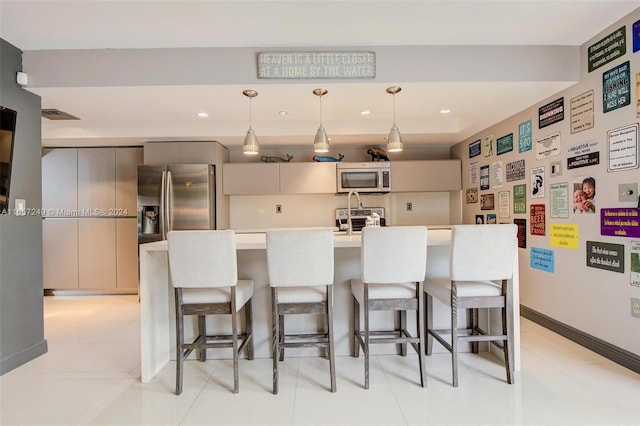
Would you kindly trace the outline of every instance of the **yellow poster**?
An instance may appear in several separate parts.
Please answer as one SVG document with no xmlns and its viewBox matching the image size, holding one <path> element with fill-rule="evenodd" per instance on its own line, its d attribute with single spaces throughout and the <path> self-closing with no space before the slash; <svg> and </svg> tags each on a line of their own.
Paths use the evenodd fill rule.
<svg viewBox="0 0 640 426">
<path fill-rule="evenodd" d="M 636 73 L 636 110 L 637 118 L 640 118 L 640 73 Z"/>
<path fill-rule="evenodd" d="M 550 224 L 550 242 L 551 246 L 574 249 L 578 249 L 578 224 Z"/>
</svg>

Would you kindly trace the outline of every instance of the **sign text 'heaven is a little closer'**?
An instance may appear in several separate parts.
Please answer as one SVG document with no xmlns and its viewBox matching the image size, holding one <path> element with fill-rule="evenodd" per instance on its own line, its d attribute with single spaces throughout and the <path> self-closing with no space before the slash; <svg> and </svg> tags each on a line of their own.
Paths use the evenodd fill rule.
<svg viewBox="0 0 640 426">
<path fill-rule="evenodd" d="M 258 78 L 267 79 L 338 79 L 361 78 L 375 78 L 375 52 L 259 52 L 258 57 Z"/>
</svg>

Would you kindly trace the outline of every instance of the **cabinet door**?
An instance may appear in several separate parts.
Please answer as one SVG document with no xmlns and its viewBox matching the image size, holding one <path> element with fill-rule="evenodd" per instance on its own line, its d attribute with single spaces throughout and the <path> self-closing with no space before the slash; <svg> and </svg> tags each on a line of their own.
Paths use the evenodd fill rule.
<svg viewBox="0 0 640 426">
<path fill-rule="evenodd" d="M 216 142 L 209 142 L 203 141 L 201 142 L 180 142 L 180 164 L 216 164 Z"/>
<path fill-rule="evenodd" d="M 227 163 L 223 165 L 223 193 L 226 195 L 254 195 L 279 194 L 279 165 L 275 163 Z"/>
<path fill-rule="evenodd" d="M 175 142 L 148 142 L 144 144 L 144 164 L 151 165 L 159 165 L 178 162 L 180 161 L 180 144 Z"/>
<path fill-rule="evenodd" d="M 280 192 L 284 194 L 318 194 L 325 193 L 332 194 L 336 193 L 336 163 L 330 162 L 302 162 L 298 163 L 280 163 Z"/>
<path fill-rule="evenodd" d="M 108 218 L 78 219 L 79 279 L 79 289 L 112 289 L 116 288 L 116 219 Z"/>
<path fill-rule="evenodd" d="M 48 218 L 43 220 L 43 285 L 44 289 L 77 289 L 79 285 L 78 272 L 78 219 L 72 218 Z"/>
<path fill-rule="evenodd" d="M 138 289 L 138 252 L 137 229 L 137 221 L 134 217 L 124 219 L 116 219 L 116 271 L 117 275 L 116 280 L 117 289 L 132 288 Z"/>
<path fill-rule="evenodd" d="M 115 208 L 115 175 L 116 171 L 115 162 L 115 148 L 83 148 L 78 150 L 78 207 L 80 216 L 104 216 Z"/>
<path fill-rule="evenodd" d="M 42 205 L 46 216 L 54 217 L 57 216 L 74 216 L 78 208 L 77 189 L 77 149 L 52 149 L 44 151 L 42 159 Z"/>
<path fill-rule="evenodd" d="M 115 205 L 118 216 L 135 216 L 137 204 L 137 165 L 142 164 L 143 156 L 143 152 L 142 148 L 116 148 L 116 160 Z"/>
<path fill-rule="evenodd" d="M 391 162 L 391 188 L 392 192 L 413 192 L 442 191 L 461 190 L 461 164 L 460 160 L 427 160 L 425 161 L 395 161 Z"/>
</svg>

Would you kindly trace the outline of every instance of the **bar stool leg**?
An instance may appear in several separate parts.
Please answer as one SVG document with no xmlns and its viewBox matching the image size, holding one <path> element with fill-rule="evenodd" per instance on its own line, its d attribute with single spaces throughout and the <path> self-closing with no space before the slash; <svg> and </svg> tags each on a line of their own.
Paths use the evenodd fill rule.
<svg viewBox="0 0 640 426">
<path fill-rule="evenodd" d="M 353 340 L 352 357 L 359 357 L 360 343 L 359 338 L 358 340 L 358 335 L 360 331 L 360 306 L 355 296 L 352 296 L 353 306 L 353 322 L 354 326 L 353 335 Z"/>
<path fill-rule="evenodd" d="M 326 285 L 327 299 L 327 314 L 326 314 L 328 321 L 328 347 L 330 367 L 331 388 L 331 392 L 336 392 L 337 388 L 336 383 L 335 354 L 334 345 L 333 314 L 333 285 Z"/>
<path fill-rule="evenodd" d="M 365 389 L 369 389 L 369 325 L 369 303 L 368 284 L 364 282 L 364 307 L 365 305 L 364 314 L 364 345 L 363 349 L 365 360 L 364 364 L 365 368 Z"/>
<path fill-rule="evenodd" d="M 273 372 L 273 394 L 278 394 L 278 362 L 280 349 L 279 344 L 279 329 L 280 331 L 279 322 L 279 316 L 277 310 L 277 288 L 272 287 L 272 350 Z"/>
</svg>

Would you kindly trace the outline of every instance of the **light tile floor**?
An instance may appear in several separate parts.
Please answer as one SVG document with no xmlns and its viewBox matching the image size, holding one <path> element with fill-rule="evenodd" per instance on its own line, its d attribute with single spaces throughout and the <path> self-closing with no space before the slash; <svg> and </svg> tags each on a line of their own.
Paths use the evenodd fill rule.
<svg viewBox="0 0 640 426">
<path fill-rule="evenodd" d="M 516 374 L 517 385 L 507 385 L 501 362 L 487 354 L 460 354 L 460 387 L 450 386 L 450 358 L 448 354 L 436 354 L 427 358 L 428 388 L 420 388 L 416 356 L 405 357 L 387 355 L 371 357 L 371 389 L 363 390 L 363 358 L 341 357 L 337 359 L 338 393 L 329 393 L 328 361 L 319 357 L 287 358 L 282 365 L 279 395 L 271 394 L 271 359 L 240 360 L 240 394 L 231 393 L 233 381 L 229 360 L 189 361 L 186 366 L 184 391 L 181 396 L 174 395 L 175 364 L 171 363 L 148 385 L 139 382 L 139 308 L 137 296 L 45 296 L 45 334 L 49 347 L 48 353 L 0 377 L 0 425 L 430 425 L 640 425 L 640 376 L 527 320 L 522 318 L 522 370 Z"/>
</svg>

